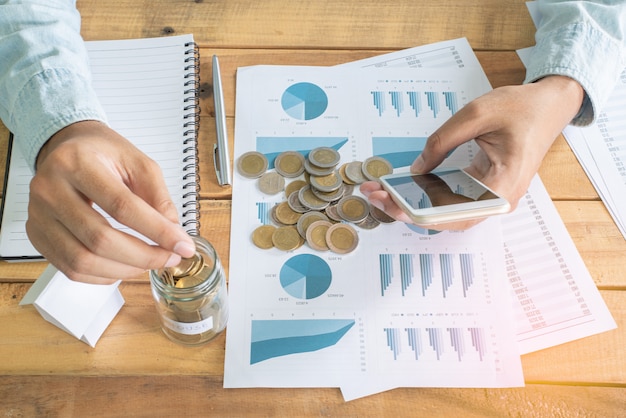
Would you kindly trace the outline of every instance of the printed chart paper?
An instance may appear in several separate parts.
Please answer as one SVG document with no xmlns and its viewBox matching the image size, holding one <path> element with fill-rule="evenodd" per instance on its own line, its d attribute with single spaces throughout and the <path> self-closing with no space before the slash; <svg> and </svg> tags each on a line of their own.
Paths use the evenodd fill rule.
<svg viewBox="0 0 626 418">
<path fill-rule="evenodd" d="M 398 223 L 381 226 L 372 231 L 359 231 L 360 244 L 356 252 L 345 256 L 314 252 L 305 247 L 288 254 L 256 249 L 249 238 L 254 227 L 269 222 L 268 210 L 285 196 L 263 197 L 253 180 L 244 179 L 235 172 L 231 260 L 247 260 L 231 266 L 230 295 L 239 308 L 229 324 L 224 386 L 340 386 L 346 401 L 399 386 L 487 386 L 485 375 L 492 360 L 507 367 L 491 369 L 491 381 L 503 386 L 516 384 L 518 355 L 612 329 L 616 326 L 540 179 L 536 177 L 514 213 L 496 218 L 499 229 L 491 221 L 464 233 L 434 233 Z M 294 67 L 253 67 L 240 69 L 238 84 L 235 161 L 245 151 L 259 150 L 271 160 L 282 150 L 293 149 L 294 142 L 303 153 L 319 145 L 332 146 L 341 151 L 342 163 L 378 154 L 392 161 L 395 172 L 404 171 L 419 154 L 428 135 L 470 99 L 491 89 L 479 63 L 465 38 L 405 50 L 335 67 L 356 71 L 334 74 L 335 80 L 320 81 L 329 74 L 319 67 L 299 70 Z M 465 293 L 462 307 L 473 307 L 451 324 L 445 321 L 460 313 L 449 310 L 451 300 L 461 294 L 447 292 L 456 285 L 467 286 L 467 256 L 484 250 L 489 271 L 496 273 L 497 279 L 484 277 L 486 286 L 513 307 L 514 315 L 506 321 L 513 323 L 517 347 L 505 354 L 497 350 L 481 354 L 487 325 L 473 326 L 465 321 L 485 308 L 477 293 Z M 465 167 L 478 149 L 471 143 L 458 148 L 444 164 Z M 426 381 L 402 373 L 429 365 L 443 376 Z M 312 339 L 326 341 L 315 352 L 293 348 L 302 343 L 303 328 Z M 417 93 L 401 83 L 385 84 L 400 74 L 407 80 L 421 80 L 424 93 Z M 335 317 L 356 299 L 363 306 L 354 317 Z M 404 309 L 420 294 L 428 315 Z M 453 363 L 443 363 L 457 354 L 457 379 L 446 380 Z M 324 325 L 319 330 L 307 315 L 319 315 L 326 312 Z M 363 268 L 362 278 L 354 285 L 337 292 L 338 280 L 357 281 Z M 507 346 L 505 335 L 495 335 L 494 348 Z M 488 247 L 473 231 L 495 237 Z M 450 244 L 470 244 L 466 252 Z M 374 75 L 363 75 L 359 67 L 374 71 Z M 257 288 L 269 283 L 276 292 Z M 359 352 L 350 350 L 358 338 Z M 473 369 L 475 379 L 462 374 Z M 437 320 L 426 326 L 431 313 Z M 471 365 L 477 354 L 482 363 Z M 510 305 L 499 314 L 509 315 Z M 379 341 L 381 326 L 385 339 Z M 445 343 L 437 344 L 443 334 Z M 434 74 L 426 68 L 438 68 Z"/>
<path fill-rule="evenodd" d="M 513 314 L 504 270 L 502 237 L 497 217 L 467 232 L 434 232 L 397 222 L 370 230 L 358 230 L 359 244 L 355 251 L 346 255 L 317 252 L 306 246 L 292 252 L 256 249 L 249 238 L 256 227 L 268 222 L 268 210 L 286 197 L 262 195 L 254 181 L 234 173 L 233 224 L 231 239 L 230 298 L 233 306 L 229 322 L 225 376 L 225 387 L 258 386 L 350 386 L 391 374 L 395 383 L 403 386 L 494 387 L 523 385 L 518 349 L 512 328 Z M 260 66 L 238 70 L 238 85 L 235 160 L 246 151 L 259 150 L 271 161 L 281 151 L 294 150 L 305 153 L 319 146 L 331 146 L 341 153 L 341 164 L 377 155 L 385 157 L 398 171 L 406 170 L 421 150 L 428 134 L 466 103 L 490 88 L 480 69 L 448 73 L 442 70 L 317 68 Z M 451 166 L 466 166 L 477 150 L 472 142 L 458 148 L 445 163 Z"/>
</svg>

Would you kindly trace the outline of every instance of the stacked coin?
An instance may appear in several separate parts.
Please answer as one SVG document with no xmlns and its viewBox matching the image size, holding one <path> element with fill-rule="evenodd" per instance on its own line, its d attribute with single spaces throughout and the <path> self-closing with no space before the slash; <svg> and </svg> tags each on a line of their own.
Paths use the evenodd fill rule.
<svg viewBox="0 0 626 418">
<path fill-rule="evenodd" d="M 284 251 L 293 251 L 306 243 L 313 249 L 319 251 L 331 251 L 341 254 L 352 252 L 358 246 L 358 235 L 352 224 L 364 229 L 373 229 L 381 223 L 390 223 L 396 221 L 380 210 L 372 206 L 363 197 L 352 194 L 355 186 L 367 181 L 376 181 L 380 176 L 392 173 L 394 169 L 389 162 L 381 157 L 371 157 L 362 162 L 358 161 L 346 163 L 339 167 L 340 155 L 335 149 L 328 147 L 320 147 L 310 151 L 307 157 L 296 151 L 286 151 L 278 155 L 274 161 L 275 171 L 267 171 L 269 164 L 265 155 L 255 151 L 245 153 L 239 158 L 237 166 L 240 174 L 247 178 L 257 178 L 259 190 L 268 195 L 274 195 L 284 191 L 287 200 L 277 204 L 271 209 L 270 218 L 275 225 L 263 225 L 255 229 L 252 234 L 252 242 L 261 249 L 277 248 Z M 286 185 L 285 178 L 294 179 Z M 304 179 L 295 179 L 303 174 Z"/>
</svg>

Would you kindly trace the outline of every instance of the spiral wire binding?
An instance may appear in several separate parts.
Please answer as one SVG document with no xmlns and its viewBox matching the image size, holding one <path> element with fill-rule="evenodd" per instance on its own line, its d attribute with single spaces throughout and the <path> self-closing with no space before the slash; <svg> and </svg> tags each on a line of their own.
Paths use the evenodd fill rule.
<svg viewBox="0 0 626 418">
<path fill-rule="evenodd" d="M 184 100 L 185 106 L 183 110 L 190 113 L 184 113 L 183 152 L 184 173 L 182 225 L 190 235 L 198 235 L 200 230 L 200 202 L 199 198 L 200 186 L 200 176 L 198 168 L 199 162 L 197 145 L 198 141 L 198 130 L 200 119 L 199 92 L 200 86 L 200 71 L 199 48 L 195 42 L 185 43 L 187 49 L 185 53 Z"/>
</svg>

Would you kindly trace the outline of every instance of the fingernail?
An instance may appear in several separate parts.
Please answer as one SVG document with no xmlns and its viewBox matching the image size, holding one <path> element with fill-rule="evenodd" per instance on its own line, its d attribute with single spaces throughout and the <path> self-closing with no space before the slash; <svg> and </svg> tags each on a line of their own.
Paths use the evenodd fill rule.
<svg viewBox="0 0 626 418">
<path fill-rule="evenodd" d="M 167 268 L 173 267 L 181 263 L 181 256 L 177 254 L 172 253 L 165 265 L 164 267 Z"/>
<path fill-rule="evenodd" d="M 174 251 L 176 254 L 186 258 L 190 258 L 194 255 L 196 250 L 194 245 L 193 244 L 186 241 L 178 241 L 174 247 Z"/>
<path fill-rule="evenodd" d="M 412 164 L 410 169 L 412 173 L 416 173 L 420 174 L 424 171 L 423 170 L 425 163 L 423 158 L 421 154 L 420 154 L 416 160 Z"/>
</svg>

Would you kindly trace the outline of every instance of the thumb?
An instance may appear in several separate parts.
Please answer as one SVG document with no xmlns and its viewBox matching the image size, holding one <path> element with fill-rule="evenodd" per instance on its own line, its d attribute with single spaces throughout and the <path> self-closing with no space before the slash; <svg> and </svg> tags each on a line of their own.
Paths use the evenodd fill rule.
<svg viewBox="0 0 626 418">
<path fill-rule="evenodd" d="M 412 173 L 421 174 L 427 173 L 431 171 L 444 161 L 445 158 L 458 146 L 473 139 L 480 134 L 480 123 L 476 117 L 476 112 L 471 112 L 472 102 L 461 109 L 430 135 L 427 140 L 422 152 L 412 164 L 410 169 Z"/>
</svg>

